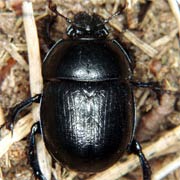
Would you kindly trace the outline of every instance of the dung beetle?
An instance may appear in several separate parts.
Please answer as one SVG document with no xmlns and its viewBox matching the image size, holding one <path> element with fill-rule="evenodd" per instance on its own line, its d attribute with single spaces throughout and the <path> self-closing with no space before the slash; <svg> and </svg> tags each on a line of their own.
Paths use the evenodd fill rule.
<svg viewBox="0 0 180 180">
<path fill-rule="evenodd" d="M 30 98 L 15 106 L 12 115 L 12 123 L 19 112 L 33 103 L 40 103 L 40 113 L 41 121 L 34 124 L 31 131 L 29 156 L 32 167 L 35 174 L 39 179 L 44 180 L 45 178 L 40 169 L 35 151 L 35 135 L 42 132 L 46 147 L 53 158 L 63 166 L 77 171 L 86 172 L 97 172 L 105 170 L 119 160 L 126 151 L 136 154 L 139 157 L 143 171 L 143 176 L 144 180 L 151 180 L 151 172 L 150 167 L 142 151 L 140 144 L 134 138 L 136 122 L 135 111 L 135 105 L 133 93 L 133 87 L 153 87 L 152 83 L 132 82 L 133 70 L 133 62 L 119 42 L 115 40 L 108 39 L 108 31 L 105 25 L 111 18 L 105 20 L 96 14 L 89 15 L 85 12 L 81 12 L 75 15 L 73 20 L 66 18 L 56 10 L 56 6 L 52 6 L 51 1 L 49 1 L 49 7 L 55 14 L 65 18 L 70 25 L 67 30 L 68 39 L 56 42 L 50 50 L 43 61 L 42 70 L 44 82 L 44 86 L 43 93 Z"/>
</svg>

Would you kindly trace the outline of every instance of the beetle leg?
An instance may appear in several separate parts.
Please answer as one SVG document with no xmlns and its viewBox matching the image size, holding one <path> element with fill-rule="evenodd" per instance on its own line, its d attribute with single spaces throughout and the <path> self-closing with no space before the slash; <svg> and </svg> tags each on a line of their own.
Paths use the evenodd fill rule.
<svg viewBox="0 0 180 180">
<path fill-rule="evenodd" d="M 40 134 L 41 134 L 40 126 L 40 122 L 39 121 L 37 122 L 33 125 L 31 130 L 30 137 L 29 154 L 28 152 L 30 164 L 33 170 L 35 176 L 41 180 L 46 180 L 46 179 L 42 173 L 39 166 L 36 150 L 34 149 L 36 149 L 35 136 L 37 133 Z"/>
<path fill-rule="evenodd" d="M 177 91 L 165 90 L 163 88 L 158 82 L 135 82 L 131 81 L 131 84 L 136 87 L 145 88 L 149 88 L 151 89 L 156 93 L 158 101 L 159 101 L 159 105 L 160 103 L 160 101 L 161 95 L 165 93 L 176 96 L 180 96 L 180 92 Z"/>
<path fill-rule="evenodd" d="M 13 128 L 16 121 L 16 118 L 19 112 L 20 112 L 24 109 L 29 106 L 33 103 L 35 102 L 36 103 L 40 103 L 41 98 L 41 94 L 38 94 L 18 104 L 14 107 L 11 110 L 10 108 L 10 112 L 7 117 L 7 122 L 6 124 L 7 128 L 11 130 L 11 131 L 13 135 Z"/>
<path fill-rule="evenodd" d="M 157 93 L 161 94 L 162 93 L 172 94 L 175 95 L 179 95 L 179 92 L 172 91 L 168 90 L 164 90 L 162 86 L 157 82 L 137 82 L 131 81 L 131 84 L 136 87 L 143 88 L 149 88 L 156 92 Z"/>
<path fill-rule="evenodd" d="M 131 84 L 136 87 L 143 88 L 149 88 L 151 89 L 156 93 L 159 104 L 160 104 L 160 100 L 162 92 L 163 93 L 169 93 L 169 91 L 163 90 L 163 89 L 158 82 L 135 82 L 131 81 Z"/>
<path fill-rule="evenodd" d="M 145 88 L 150 88 L 155 91 L 163 91 L 163 90 L 159 83 L 157 82 L 137 82 L 131 81 L 131 84 L 136 87 Z"/>
<path fill-rule="evenodd" d="M 51 47 L 55 44 L 55 42 L 51 37 L 50 32 L 53 25 L 56 21 L 56 19 L 57 15 L 49 15 L 47 21 L 45 21 L 45 29 L 46 27 L 45 32 L 45 34 L 43 38 L 46 44 L 47 44 L 46 47 L 47 45 L 46 49 L 44 46 L 45 52 L 48 52 Z"/>
<path fill-rule="evenodd" d="M 140 160 L 141 165 L 143 172 L 143 180 L 151 180 L 151 174 L 152 174 L 150 166 L 142 151 L 142 149 L 140 143 L 134 139 L 133 140 L 132 142 L 128 148 L 128 152 L 132 153 L 138 156 Z"/>
</svg>

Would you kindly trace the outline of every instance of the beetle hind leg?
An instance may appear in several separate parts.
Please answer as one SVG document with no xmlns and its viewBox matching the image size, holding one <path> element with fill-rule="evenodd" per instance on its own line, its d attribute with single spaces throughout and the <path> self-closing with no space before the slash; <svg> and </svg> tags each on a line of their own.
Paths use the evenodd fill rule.
<svg viewBox="0 0 180 180">
<path fill-rule="evenodd" d="M 8 115 L 6 119 L 7 119 L 7 120 L 6 124 L 5 124 L 8 129 L 10 129 L 12 134 L 13 134 L 13 132 L 14 124 L 15 124 L 17 120 L 16 118 L 20 112 L 29 106 L 33 103 L 40 103 L 41 98 L 41 94 L 38 94 L 34 96 L 29 98 L 30 99 L 27 99 L 18 104 L 14 107 L 10 109 L 10 113 Z"/>
<path fill-rule="evenodd" d="M 36 150 L 35 146 L 36 148 L 35 135 L 37 134 L 41 134 L 40 126 L 40 122 L 36 122 L 32 127 L 30 135 L 30 140 L 29 138 L 30 143 L 29 148 L 29 152 L 28 152 L 30 164 L 33 170 L 34 174 L 38 179 L 42 180 L 46 180 L 45 176 L 43 174 L 40 169 L 39 162 L 38 164 L 38 159 L 36 151 Z"/>
<path fill-rule="evenodd" d="M 140 161 L 143 172 L 143 180 L 151 180 L 151 174 L 152 174 L 150 166 L 142 151 L 142 149 L 140 143 L 134 139 L 133 140 L 130 146 L 129 147 L 128 151 L 131 153 L 132 153 L 138 156 Z"/>
</svg>

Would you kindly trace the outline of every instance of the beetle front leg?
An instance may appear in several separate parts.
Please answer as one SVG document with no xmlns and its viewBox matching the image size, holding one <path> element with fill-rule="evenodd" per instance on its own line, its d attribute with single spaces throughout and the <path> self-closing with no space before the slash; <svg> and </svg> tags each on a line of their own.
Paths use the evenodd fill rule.
<svg viewBox="0 0 180 180">
<path fill-rule="evenodd" d="M 41 94 L 38 94 L 18 104 L 14 107 L 11 110 L 10 108 L 10 112 L 7 117 L 8 122 L 6 123 L 7 129 L 8 127 L 11 131 L 12 132 L 13 132 L 13 128 L 16 121 L 16 118 L 19 112 L 20 112 L 29 106 L 33 103 L 40 103 L 41 98 Z"/>
<path fill-rule="evenodd" d="M 47 20 L 46 22 L 45 20 L 45 30 L 43 38 L 45 42 L 45 44 L 43 44 L 42 49 L 47 53 L 56 42 L 53 40 L 50 34 L 50 32 L 54 23 L 56 22 L 57 15 L 48 15 Z"/>
<path fill-rule="evenodd" d="M 30 137 L 29 142 L 30 140 L 29 150 L 29 154 L 28 152 L 30 164 L 33 170 L 35 176 L 41 180 L 46 180 L 45 176 L 42 173 L 39 166 L 36 150 L 36 146 L 35 137 L 36 134 L 41 134 L 40 126 L 40 122 L 39 121 L 37 122 L 33 125 L 31 130 Z"/>
<path fill-rule="evenodd" d="M 157 98 L 160 104 L 160 99 L 162 94 L 166 93 L 170 95 L 173 95 L 178 97 L 180 96 L 180 92 L 176 91 L 167 90 L 163 89 L 163 87 L 157 82 L 137 82 L 131 81 L 131 83 L 130 81 L 131 85 L 136 87 L 143 88 L 149 88 L 155 92 L 157 96 Z"/>
<path fill-rule="evenodd" d="M 131 84 L 136 87 L 145 88 L 149 88 L 155 91 L 160 91 L 164 92 L 164 91 L 158 82 L 139 82 L 131 81 Z"/>
<path fill-rule="evenodd" d="M 140 161 L 143 172 L 143 180 L 151 180 L 151 174 L 152 174 L 150 166 L 142 151 L 142 149 L 140 143 L 134 139 L 133 139 L 129 147 L 128 148 L 128 152 L 131 153 L 132 153 L 138 156 Z"/>
<path fill-rule="evenodd" d="M 175 91 L 167 90 L 163 89 L 163 87 L 157 82 L 139 82 L 131 81 L 131 84 L 136 87 L 143 88 L 149 88 L 158 93 L 165 93 L 175 95 L 180 95 L 180 93 Z"/>
</svg>

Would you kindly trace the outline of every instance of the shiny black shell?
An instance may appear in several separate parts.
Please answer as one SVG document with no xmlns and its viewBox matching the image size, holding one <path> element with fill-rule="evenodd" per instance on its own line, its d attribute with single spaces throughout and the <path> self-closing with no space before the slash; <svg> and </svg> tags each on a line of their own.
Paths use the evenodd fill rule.
<svg viewBox="0 0 180 180">
<path fill-rule="evenodd" d="M 100 81 L 116 79 L 120 79 L 124 81 L 127 80 L 131 77 L 130 61 L 128 57 L 122 49 L 119 49 L 122 47 L 115 41 L 108 40 L 61 40 L 54 45 L 52 49 L 47 55 L 43 64 L 43 75 L 44 79 L 48 80 L 59 79 L 65 79 L 81 81 Z"/>
<path fill-rule="evenodd" d="M 133 93 L 129 81 L 131 74 L 130 61 L 127 55 L 121 46 L 116 41 L 102 40 L 64 40 L 56 43 L 47 55 L 43 64 L 43 75 L 45 83 L 43 93 L 41 105 L 41 123 L 43 135 L 46 147 L 55 160 L 67 167 L 80 171 L 91 172 L 97 172 L 105 169 L 109 167 L 118 160 L 127 149 L 128 144 L 130 144 L 133 136 L 134 126 L 134 106 Z"/>
</svg>

